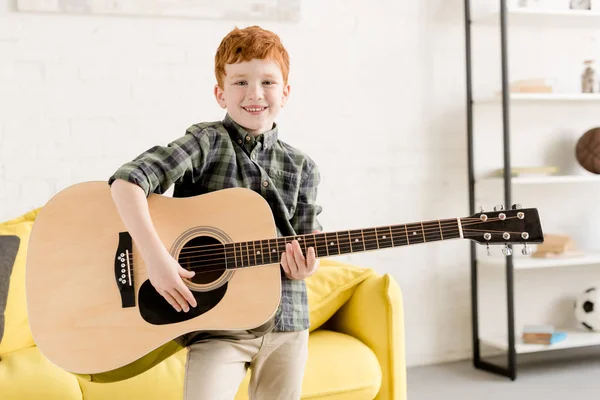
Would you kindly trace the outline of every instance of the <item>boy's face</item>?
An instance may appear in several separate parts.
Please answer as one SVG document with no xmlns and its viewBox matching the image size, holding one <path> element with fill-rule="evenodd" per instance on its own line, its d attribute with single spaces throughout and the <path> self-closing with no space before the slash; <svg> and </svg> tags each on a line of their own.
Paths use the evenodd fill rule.
<svg viewBox="0 0 600 400">
<path fill-rule="evenodd" d="M 272 129 L 274 120 L 287 101 L 290 91 L 290 85 L 285 85 L 280 67 L 275 61 L 254 59 L 249 61 L 225 65 L 225 76 L 222 88 L 215 84 L 214 94 L 220 106 L 225 109 L 233 120 L 255 136 Z"/>
</svg>

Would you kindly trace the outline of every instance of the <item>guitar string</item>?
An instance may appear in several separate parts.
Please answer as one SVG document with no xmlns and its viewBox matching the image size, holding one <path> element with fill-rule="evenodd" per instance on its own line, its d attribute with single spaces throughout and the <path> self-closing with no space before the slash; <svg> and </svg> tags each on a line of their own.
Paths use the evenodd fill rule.
<svg viewBox="0 0 600 400">
<path fill-rule="evenodd" d="M 324 237 L 326 242 L 330 241 L 327 237 L 328 235 L 332 239 L 336 232 L 320 232 L 322 233 L 309 234 L 250 241 L 231 243 L 219 243 L 215 244 L 185 247 L 180 253 L 180 256 L 188 254 L 197 254 L 199 251 L 189 251 L 195 249 L 207 250 L 213 248 L 221 248 L 225 246 L 235 247 L 237 245 L 254 246 L 254 242 L 266 242 L 263 246 L 268 246 L 272 240 L 274 245 L 281 245 L 281 241 L 286 242 L 290 242 L 300 237 L 309 238 L 308 240 L 322 240 Z M 389 232 L 392 226 L 387 227 L 367 228 L 361 230 L 356 229 L 345 231 L 337 231 L 346 237 L 349 234 L 359 236 L 369 236 L 374 237 L 374 229 L 381 229 L 383 234 Z M 423 224 L 423 229 L 428 233 L 439 231 L 441 224 L 442 229 L 445 227 L 453 227 L 457 226 L 456 220 L 450 220 L 447 222 L 439 224 L 435 223 L 427 225 Z M 395 225 L 392 231 L 392 236 L 395 231 L 404 236 L 408 226 L 414 227 L 419 235 L 422 230 L 419 222 L 405 225 Z M 478 219 L 470 218 L 471 222 L 461 222 L 462 227 L 470 226 L 474 224 L 486 223 Z M 493 222 L 497 219 L 490 219 L 485 222 Z M 315 236 L 319 239 L 310 239 L 311 236 Z M 513 219 L 518 217 L 509 217 L 506 219 Z M 134 252 L 130 252 L 130 260 Z"/>
<path fill-rule="evenodd" d="M 199 256 L 206 255 L 212 255 L 215 249 L 220 250 L 227 246 L 226 256 L 235 256 L 239 253 L 241 258 L 246 258 L 250 256 L 254 257 L 254 250 L 250 255 L 250 248 L 256 249 L 255 242 L 263 242 L 263 250 L 265 246 L 270 250 L 272 250 L 270 246 L 272 243 L 274 250 L 278 250 L 282 245 L 281 241 L 288 243 L 286 239 L 294 240 L 298 236 L 284 237 L 273 239 L 269 239 L 265 244 L 262 240 L 232 243 L 197 246 L 188 247 L 184 249 L 179 253 L 179 257 L 184 257 L 191 258 L 190 255 L 195 255 Z M 328 243 L 333 241 L 335 246 L 339 244 L 343 245 L 347 243 L 344 236 L 349 237 L 351 241 L 358 238 L 365 238 L 362 240 L 359 239 L 359 243 L 363 242 L 370 243 L 367 241 L 374 242 L 381 240 L 392 240 L 395 242 L 403 240 L 406 235 L 406 228 L 398 226 L 392 230 L 392 237 L 383 239 L 379 234 L 375 236 L 373 231 L 364 233 L 360 235 L 348 236 L 348 231 L 341 231 L 346 233 L 341 235 L 343 240 L 339 240 L 339 234 L 334 240 L 331 233 L 319 233 L 312 235 L 303 235 L 306 239 L 299 243 L 307 243 L 312 241 L 316 245 L 308 247 L 329 247 Z M 429 226 L 426 229 L 421 229 L 417 226 L 415 232 L 418 234 L 413 237 L 418 238 L 423 236 L 422 230 L 425 231 L 425 242 L 428 235 L 431 236 L 432 232 L 439 232 L 439 225 Z M 455 228 L 451 230 L 446 229 L 446 234 L 454 233 L 458 232 L 458 228 L 457 224 L 446 223 Z M 463 232 L 469 226 L 476 223 L 463 223 Z M 129 252 L 129 261 L 133 261 L 134 252 Z M 201 250 L 187 251 L 182 251 L 193 248 Z M 495 232 L 491 230 L 486 230 L 486 232 Z M 330 236 L 329 240 L 325 235 Z M 241 250 L 236 249 L 240 246 Z M 316 236 L 311 239 L 310 236 Z M 504 231 L 495 231 L 498 232 L 506 232 Z M 410 235 L 408 240 L 410 243 Z M 445 233 L 442 230 L 442 235 Z M 306 245 L 303 246 L 306 250 Z M 388 232 L 390 229 L 386 229 Z M 393 236 L 399 236 L 396 238 Z"/>
<path fill-rule="evenodd" d="M 226 257 L 220 257 L 209 259 L 198 257 L 204 261 L 221 261 L 214 264 L 207 264 L 203 263 L 203 265 L 190 268 L 185 268 L 189 270 L 202 269 L 202 271 L 196 273 L 205 273 L 237 269 L 239 267 L 229 267 L 225 266 L 223 262 L 226 261 Z M 357 252 L 389 248 L 392 247 L 377 248 L 367 249 L 366 245 L 361 247 Z M 282 254 L 278 252 L 278 257 L 276 262 L 271 262 L 263 264 L 256 264 L 259 265 L 266 265 L 270 264 L 279 263 L 279 255 Z M 220 268 L 206 270 L 207 267 L 218 267 Z M 242 258 L 247 261 L 248 255 L 243 255 Z M 320 257 L 328 257 L 327 253 L 319 256 Z M 215 254 L 219 256 L 223 255 L 223 251 L 219 254 Z M 404 243 L 396 246 L 400 246 L 408 244 Z M 425 242 L 414 243 L 417 244 L 421 244 Z M 183 264 L 185 265 L 185 261 L 181 260 Z M 371 242 L 372 243 L 376 242 L 373 239 Z M 318 247 L 322 249 L 324 247 L 320 246 Z M 191 259 L 197 257 L 192 257 L 187 260 Z M 257 257 L 257 259 L 260 258 L 262 259 L 262 257 Z M 456 230 L 455 234 L 459 232 Z M 193 261 L 191 264 L 194 265 Z M 452 239 L 459 238 L 457 237 Z"/>
<path fill-rule="evenodd" d="M 206 254 L 210 256 L 214 255 L 218 257 L 214 258 L 209 258 L 201 256 L 184 257 L 178 258 L 181 264 L 197 262 L 202 259 L 203 266 L 198 268 L 217 266 L 223 266 L 228 259 L 236 263 L 239 259 L 245 267 L 245 261 L 256 260 L 257 263 L 252 265 L 262 265 L 271 263 L 273 262 L 258 262 L 265 259 L 264 255 L 270 260 L 276 252 L 278 263 L 283 251 L 257 254 L 245 252 L 239 255 L 230 253 L 220 252 Z M 363 246 L 361 241 L 354 245 L 348 241 L 340 245 L 340 248 L 351 250 L 346 252 L 338 251 L 338 245 L 323 244 L 316 246 L 308 246 L 311 247 L 316 247 L 316 257 L 328 257 L 328 248 L 334 247 L 336 254 L 332 255 L 348 254 L 358 252 L 396 247 L 414 244 L 420 244 L 427 243 L 427 241 L 420 241 L 417 243 L 412 243 L 403 239 L 402 241 L 385 239 L 390 246 L 380 247 L 378 241 L 373 239 L 365 241 Z M 438 241 L 442 236 L 434 237 L 430 237 L 430 241 Z M 447 232 L 455 235 L 460 231 L 456 230 L 453 232 Z M 203 264 L 207 262 L 215 262 L 216 260 L 217 264 Z M 359 247 L 356 251 L 351 251 L 355 247 Z M 448 239 L 457 239 L 459 236 L 453 237 Z M 477 234 L 469 237 L 474 237 L 479 236 Z M 376 247 L 369 248 L 367 247 L 376 245 Z M 469 231 L 465 233 L 474 234 Z"/>
<path fill-rule="evenodd" d="M 201 259 L 205 262 L 217 261 L 221 264 L 229 258 L 233 257 L 234 263 L 239 259 L 243 264 L 247 259 L 249 264 L 251 264 L 251 259 L 258 261 L 258 259 L 264 260 L 265 253 L 271 258 L 274 253 L 280 254 L 285 251 L 278 246 L 266 252 L 256 253 L 256 246 L 247 246 L 239 250 L 235 249 L 223 251 L 225 246 L 221 245 L 215 254 L 214 249 L 191 252 L 187 252 L 185 258 L 181 252 L 178 261 L 182 262 Z M 393 246 L 402 246 L 410 244 L 410 236 L 406 242 L 404 233 L 397 238 L 381 238 L 371 235 L 358 242 L 345 241 L 341 240 L 334 242 L 323 241 L 313 242 L 314 246 L 308 246 L 316 248 L 317 254 L 331 247 L 345 248 L 352 247 L 352 243 L 358 243 L 354 246 L 362 245 L 365 249 L 369 246 L 375 244 L 378 249 L 380 240 L 388 242 Z M 419 242 L 418 244 L 427 242 L 427 235 L 422 239 L 423 234 L 413 236 L 413 240 L 423 240 L 423 242 Z M 482 230 L 476 230 L 465 228 L 462 233 L 485 232 Z M 444 237 L 436 233 L 433 237 L 429 234 L 431 240 L 436 241 Z M 456 234 L 460 230 L 456 229 L 446 231 L 446 235 Z M 500 231 L 484 230 L 487 232 L 498 233 L 503 233 L 507 231 Z M 307 250 L 307 244 L 311 241 L 305 241 L 304 250 Z M 218 258 L 207 258 L 207 256 L 212 256 L 217 254 Z M 132 255 L 128 261 L 133 262 Z M 510 232 L 508 233 L 518 234 L 518 232 Z M 328 249 L 325 253 L 329 253 Z"/>
<path fill-rule="evenodd" d="M 387 246 L 383 248 L 412 244 L 410 235 L 407 241 L 405 234 L 397 238 L 388 237 L 384 238 L 375 238 L 372 236 L 363 240 L 355 241 L 348 241 L 344 238 L 336 242 L 332 241 L 313 243 L 309 240 L 303 241 L 304 252 L 309 247 L 317 248 L 319 252 L 323 249 L 336 248 L 340 247 L 347 248 L 354 246 L 360 246 L 363 242 L 365 247 L 375 245 L 379 248 L 379 242 L 392 244 L 392 246 Z M 280 254 L 284 251 L 278 247 L 263 251 L 256 252 L 256 246 L 249 246 L 241 250 L 229 251 L 223 251 L 223 247 L 217 251 L 202 251 L 187 253 L 184 257 L 180 254 L 179 259 L 182 260 L 202 259 L 206 261 L 213 261 L 213 258 L 206 258 L 206 256 L 219 255 L 224 255 L 228 258 L 239 258 L 243 260 L 248 258 L 257 259 L 264 258 L 263 255 Z M 412 236 L 413 242 L 417 240 L 423 240 L 415 244 L 426 243 L 429 241 L 439 241 L 444 236 L 437 234 L 430 234 L 425 236 L 425 239 L 421 233 L 420 235 Z M 458 229 L 445 231 L 445 235 L 454 235 L 460 232 Z M 479 232 L 479 230 L 466 229 L 470 233 Z M 518 232 L 507 232 L 511 234 L 518 234 Z M 455 239 L 459 237 L 453 237 L 450 239 Z M 225 259 L 222 256 L 219 260 Z M 494 232 L 486 230 L 485 232 Z M 501 231 L 502 234 L 507 231 Z"/>
<path fill-rule="evenodd" d="M 336 232 L 324 232 L 312 234 L 301 235 L 259 240 L 255 240 L 242 242 L 196 246 L 192 246 L 182 249 L 181 254 L 194 253 L 189 251 L 193 249 L 236 245 L 241 244 L 254 246 L 254 242 L 267 242 L 265 245 L 270 241 L 279 241 L 290 242 L 300 237 L 309 238 L 312 236 L 320 236 L 319 240 L 325 237 L 325 241 L 330 241 L 327 236 L 331 237 L 336 236 L 336 233 L 344 236 L 351 235 L 361 236 L 366 235 L 372 236 L 381 234 L 385 235 L 392 227 L 392 232 L 399 230 L 401 235 L 405 235 L 405 231 L 410 228 L 411 232 L 413 228 L 418 232 L 424 230 L 426 234 L 439 231 L 441 225 L 442 229 L 446 227 L 454 228 L 457 224 L 455 219 L 440 224 L 434 223 L 427 225 L 424 222 L 422 228 L 420 223 L 415 223 L 404 225 L 394 225 L 386 227 L 369 228 L 361 229 L 344 230 Z M 476 221 L 465 222 L 461 222 L 462 227 L 470 226 L 474 224 L 483 223 L 478 219 L 472 219 Z M 381 230 L 381 232 L 374 232 L 375 229 Z M 485 222 L 494 222 L 492 219 Z M 508 217 L 511 219 L 518 217 Z"/>
<path fill-rule="evenodd" d="M 220 271 L 231 270 L 237 269 L 239 267 L 227 267 L 224 263 L 227 259 L 227 257 L 217 257 L 219 258 L 209 259 L 203 258 L 202 261 L 222 261 L 215 264 L 208 264 L 204 263 L 200 266 L 193 267 L 194 262 L 190 262 L 193 266 L 187 270 L 193 270 L 202 269 L 202 271 L 196 273 L 198 274 L 203 273 L 207 273 Z M 362 248 L 357 251 L 360 252 L 380 249 L 391 248 L 391 247 L 378 248 L 367 249 L 365 245 L 362 250 Z M 467 231 L 463 236 L 467 238 L 480 236 Z M 260 263 L 251 266 L 265 265 L 270 264 L 274 264 L 279 262 L 279 256 L 276 262 Z M 244 255 L 240 257 L 244 260 L 248 259 L 250 255 Z M 395 246 L 401 246 L 406 245 L 411 243 L 402 243 Z M 324 254 L 318 257 L 328 257 L 328 255 Z M 205 269 L 212 267 L 219 267 L 215 269 Z M 256 260 L 264 258 L 262 257 L 258 257 L 257 255 Z M 413 243 L 416 244 L 422 244 L 427 242 Z M 252 265 L 245 265 L 242 267 L 248 267 Z M 450 239 L 456 239 L 459 237 L 453 237 Z M 224 254 L 223 253 L 216 254 L 220 256 Z M 434 242 L 438 238 L 433 238 Z M 454 234 L 458 233 L 457 229 Z M 320 250 L 323 246 L 319 246 Z M 353 253 L 351 251 L 346 254 Z M 188 262 L 189 261 L 193 258 L 189 258 Z M 370 242 L 374 242 L 372 239 Z"/>
</svg>

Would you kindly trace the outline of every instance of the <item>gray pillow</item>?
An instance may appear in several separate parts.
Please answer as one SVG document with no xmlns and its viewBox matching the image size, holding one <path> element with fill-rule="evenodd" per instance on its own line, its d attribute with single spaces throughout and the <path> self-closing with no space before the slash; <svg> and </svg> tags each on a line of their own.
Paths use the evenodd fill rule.
<svg viewBox="0 0 600 400">
<path fill-rule="evenodd" d="M 9 283 L 15 259 L 19 248 L 20 240 L 19 236 L 0 236 L 0 343 L 2 339 L 4 331 L 4 314 L 8 295 Z"/>
</svg>

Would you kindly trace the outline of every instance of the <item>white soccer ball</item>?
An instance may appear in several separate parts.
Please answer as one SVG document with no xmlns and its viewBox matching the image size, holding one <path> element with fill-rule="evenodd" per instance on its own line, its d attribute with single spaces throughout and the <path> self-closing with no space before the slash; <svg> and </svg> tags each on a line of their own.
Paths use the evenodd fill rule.
<svg viewBox="0 0 600 400">
<path fill-rule="evenodd" d="M 596 287 L 592 287 L 578 295 L 575 301 L 575 317 L 582 325 L 582 326 L 591 331 L 600 331 L 600 305 L 599 292 Z"/>
</svg>

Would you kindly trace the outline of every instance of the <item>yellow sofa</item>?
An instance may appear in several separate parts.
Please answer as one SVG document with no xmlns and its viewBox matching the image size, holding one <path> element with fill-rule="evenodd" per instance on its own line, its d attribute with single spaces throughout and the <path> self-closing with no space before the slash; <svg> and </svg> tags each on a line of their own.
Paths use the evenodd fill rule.
<svg viewBox="0 0 600 400">
<path fill-rule="evenodd" d="M 309 338 L 309 356 L 304 379 L 302 399 L 345 400 L 406 400 L 406 379 L 402 296 L 398 285 L 390 275 L 380 275 L 373 270 L 324 259 L 318 271 L 307 280 L 311 327 Z M 14 400 L 129 399 L 159 400 L 182 399 L 184 367 L 187 349 L 182 350 L 145 372 L 128 380 L 111 383 L 99 383 L 65 372 L 46 359 L 35 346 L 28 323 L 25 300 L 25 269 L 28 237 L 39 208 L 13 220 L 0 224 L 0 237 L 17 236 L 21 241 L 11 271 L 4 311 L 4 332 L 0 331 L 0 400 Z M 234 400 L 247 400 L 247 375 Z"/>
</svg>

